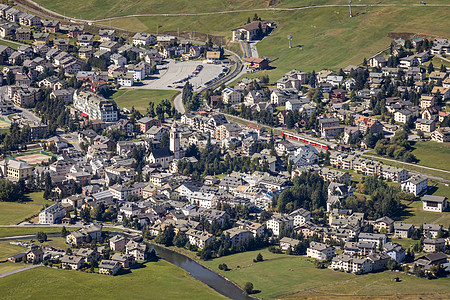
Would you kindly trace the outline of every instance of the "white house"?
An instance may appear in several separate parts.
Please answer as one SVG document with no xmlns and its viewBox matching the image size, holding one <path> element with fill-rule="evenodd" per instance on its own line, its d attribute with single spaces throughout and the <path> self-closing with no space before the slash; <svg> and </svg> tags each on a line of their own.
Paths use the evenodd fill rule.
<svg viewBox="0 0 450 300">
<path fill-rule="evenodd" d="M 446 210 L 448 204 L 447 202 L 447 198 L 444 196 L 440 196 L 424 195 L 422 198 L 423 206 L 423 210 L 426 211 L 438 212 L 442 212 Z"/>
<path fill-rule="evenodd" d="M 242 96 L 241 92 L 235 90 L 229 87 L 226 87 L 222 92 L 222 102 L 225 104 L 231 104 L 229 105 L 236 104 L 242 102 Z"/>
<path fill-rule="evenodd" d="M 307 256 L 316 259 L 321 260 L 325 260 L 329 258 L 331 258 L 335 255 L 335 251 L 334 247 L 326 245 L 326 244 L 315 242 L 311 242 L 309 248 L 307 248 Z"/>
<path fill-rule="evenodd" d="M 417 175 L 416 175 L 414 176 L 413 176 L 407 180 L 401 183 L 401 188 L 403 192 L 408 193 L 412 193 L 416 196 L 419 195 L 427 189 L 427 179 Z"/>
<path fill-rule="evenodd" d="M 64 217 L 65 213 L 65 209 L 60 202 L 58 202 L 46 208 L 42 211 L 40 212 L 39 217 L 39 224 L 53 224 L 57 223 Z"/>
<path fill-rule="evenodd" d="M 286 229 L 292 229 L 294 225 L 294 218 L 290 216 L 285 214 L 281 214 L 277 213 L 278 214 L 274 214 L 270 220 L 268 220 L 266 225 L 268 229 L 271 229 L 274 235 L 278 236 L 280 233 L 281 228 L 284 223 L 285 230 Z"/>
<path fill-rule="evenodd" d="M 290 213 L 290 216 L 293 217 L 293 224 L 295 227 L 301 225 L 305 224 L 306 222 L 310 221 L 311 217 L 311 212 L 305 209 L 301 208 Z"/>
</svg>

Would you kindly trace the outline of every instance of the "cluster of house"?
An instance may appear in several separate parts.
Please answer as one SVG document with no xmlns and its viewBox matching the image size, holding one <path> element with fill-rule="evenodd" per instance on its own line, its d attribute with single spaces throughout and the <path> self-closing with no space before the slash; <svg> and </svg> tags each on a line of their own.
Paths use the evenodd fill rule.
<svg viewBox="0 0 450 300">
<path fill-rule="evenodd" d="M 98 262 L 99 274 L 115 275 L 123 268 L 128 269 L 133 267 L 137 261 L 145 261 L 147 257 L 147 245 L 119 234 L 109 238 L 109 248 L 114 252 L 109 259 L 103 259 Z M 61 258 L 62 268 L 67 269 L 77 270 L 83 267 L 85 263 L 91 263 L 99 260 L 101 251 L 105 247 L 100 247 L 95 249 L 87 248 L 81 248 L 73 253 L 72 255 L 65 255 Z M 77 231 L 73 232 L 66 237 L 66 243 L 73 245 L 79 245 L 85 242 L 86 235 L 89 235 L 94 242 L 99 239 L 101 235 L 101 227 L 94 224 L 86 227 Z"/>
<path fill-rule="evenodd" d="M 411 224 L 397 223 L 388 217 L 384 217 L 373 221 L 365 221 L 363 213 L 353 213 L 349 210 L 333 209 L 329 213 L 329 227 L 322 227 L 311 223 L 308 219 L 300 224 L 295 224 L 295 220 L 286 215 L 278 218 L 283 220 L 286 227 L 294 228 L 295 233 L 302 233 L 304 237 L 317 236 L 322 242 L 311 242 L 307 250 L 306 256 L 319 260 L 331 260 L 329 268 L 346 272 L 361 273 L 375 272 L 386 269 L 388 261 L 392 259 L 399 263 L 404 262 L 406 253 L 401 245 L 388 241 L 387 233 L 394 233 L 393 238 L 410 238 L 414 230 L 419 228 Z M 438 238 L 438 233 L 444 229 L 441 225 L 431 224 L 423 224 L 423 252 L 432 253 L 416 261 L 416 264 L 428 271 L 431 265 L 447 263 L 446 256 L 443 252 L 449 247 L 450 239 Z M 280 246 L 282 250 L 294 249 L 301 241 L 285 237 L 280 240 Z M 335 255 L 335 247 L 328 245 L 330 241 L 344 243 L 342 255 Z M 371 224 L 377 233 L 370 233 L 362 232 L 361 228 L 365 223 Z M 438 262 L 428 259 L 437 255 L 441 257 Z M 273 223 L 273 219 L 266 222 L 269 229 L 269 223 Z"/>
<path fill-rule="evenodd" d="M 404 169 L 391 166 L 385 165 L 380 162 L 354 155 L 345 153 L 334 152 L 330 156 L 330 163 L 332 166 L 340 169 L 353 170 L 358 173 L 370 176 L 376 175 L 386 180 L 401 183 L 401 190 L 406 193 L 411 193 L 417 196 L 426 192 L 428 188 L 428 182 L 427 178 L 419 175 L 414 175 L 410 177 L 408 171 Z"/>
</svg>

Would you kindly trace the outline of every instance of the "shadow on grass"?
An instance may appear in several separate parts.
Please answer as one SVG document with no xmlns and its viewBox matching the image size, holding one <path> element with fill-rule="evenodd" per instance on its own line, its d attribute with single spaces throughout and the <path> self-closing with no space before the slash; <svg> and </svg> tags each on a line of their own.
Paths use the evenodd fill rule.
<svg viewBox="0 0 450 300">
<path fill-rule="evenodd" d="M 412 207 L 404 206 L 404 207 L 400 212 L 398 216 L 395 218 L 397 219 L 401 221 L 402 221 L 411 217 L 415 215 L 411 212 Z"/>
<path fill-rule="evenodd" d="M 261 293 L 261 290 L 253 290 L 251 293 L 251 295 L 257 294 Z"/>
</svg>

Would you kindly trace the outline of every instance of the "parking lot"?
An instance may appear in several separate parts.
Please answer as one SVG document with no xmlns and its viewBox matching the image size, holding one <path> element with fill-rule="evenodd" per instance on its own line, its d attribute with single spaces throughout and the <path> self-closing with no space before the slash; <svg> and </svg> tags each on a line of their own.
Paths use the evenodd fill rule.
<svg viewBox="0 0 450 300">
<path fill-rule="evenodd" d="M 193 85 L 195 91 L 207 82 L 218 77 L 220 73 L 227 74 L 224 71 L 225 66 L 221 64 L 211 64 L 203 63 L 200 61 L 176 61 L 170 60 L 168 64 L 159 66 L 159 74 L 153 76 L 147 79 L 142 81 L 142 85 L 137 85 L 132 88 L 147 89 L 168 89 L 172 90 L 181 89 L 187 81 L 184 81 L 189 76 L 193 76 L 187 80 Z M 193 74 L 199 64 L 204 68 L 195 75 Z"/>
</svg>

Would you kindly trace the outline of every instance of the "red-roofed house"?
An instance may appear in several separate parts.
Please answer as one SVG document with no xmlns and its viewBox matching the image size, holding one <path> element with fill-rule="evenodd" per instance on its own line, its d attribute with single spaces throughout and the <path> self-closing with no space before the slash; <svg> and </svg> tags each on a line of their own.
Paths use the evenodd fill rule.
<svg viewBox="0 0 450 300">
<path fill-rule="evenodd" d="M 268 60 L 261 58 L 248 57 L 246 60 L 246 63 L 248 67 L 256 70 L 265 69 L 269 66 L 269 64 Z"/>
</svg>

